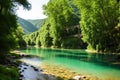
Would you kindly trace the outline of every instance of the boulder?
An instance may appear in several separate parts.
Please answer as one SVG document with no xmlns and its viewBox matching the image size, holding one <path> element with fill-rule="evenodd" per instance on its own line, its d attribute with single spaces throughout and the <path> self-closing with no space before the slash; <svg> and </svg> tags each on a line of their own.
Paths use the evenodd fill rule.
<svg viewBox="0 0 120 80">
<path fill-rule="evenodd" d="M 74 75 L 73 80 L 81 80 L 81 76 L 75 76 Z"/>
</svg>

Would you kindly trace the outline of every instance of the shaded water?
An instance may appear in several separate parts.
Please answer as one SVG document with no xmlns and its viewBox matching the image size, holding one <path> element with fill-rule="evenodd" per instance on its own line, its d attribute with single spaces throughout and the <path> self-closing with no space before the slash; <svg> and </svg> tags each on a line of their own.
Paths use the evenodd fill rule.
<svg viewBox="0 0 120 80">
<path fill-rule="evenodd" d="M 39 57 L 43 57 L 42 58 L 43 63 L 55 64 L 57 65 L 64 66 L 72 70 L 73 71 L 77 72 L 81 74 L 86 74 L 96 76 L 102 79 L 109 80 L 120 80 L 120 65 L 117 65 L 113 64 L 118 57 L 114 55 L 109 55 L 111 54 L 107 55 L 102 54 L 88 53 L 84 51 L 86 50 L 65 50 L 49 49 L 42 49 L 30 48 L 32 49 L 21 50 L 22 52 L 31 54 L 41 56 Z"/>
</svg>

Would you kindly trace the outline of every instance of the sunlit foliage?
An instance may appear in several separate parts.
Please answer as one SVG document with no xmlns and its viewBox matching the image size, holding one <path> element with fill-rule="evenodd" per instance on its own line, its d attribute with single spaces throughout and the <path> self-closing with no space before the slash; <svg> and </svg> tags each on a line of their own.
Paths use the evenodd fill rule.
<svg viewBox="0 0 120 80">
<path fill-rule="evenodd" d="M 118 25 L 120 22 L 120 18 L 119 20 L 120 14 L 120 2 L 116 0 L 75 0 L 75 2 L 77 5 L 80 11 L 81 16 L 80 25 L 82 31 L 83 39 L 84 41 L 88 43 L 88 48 L 90 49 L 94 49 L 98 51 L 107 52 L 120 52 L 120 26 Z"/>
</svg>

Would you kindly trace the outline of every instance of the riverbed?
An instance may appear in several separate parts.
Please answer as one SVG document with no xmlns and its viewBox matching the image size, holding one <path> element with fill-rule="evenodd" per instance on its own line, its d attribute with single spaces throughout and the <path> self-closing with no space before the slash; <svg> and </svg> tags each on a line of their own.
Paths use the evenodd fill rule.
<svg viewBox="0 0 120 80">
<path fill-rule="evenodd" d="M 38 57 L 40 58 L 42 63 L 41 62 L 40 64 L 44 63 L 45 64 L 50 64 L 59 66 L 67 68 L 67 69 L 77 73 L 82 74 L 88 75 L 95 76 L 103 80 L 120 80 L 120 66 L 113 63 L 114 62 L 114 58 L 116 58 L 116 56 L 112 55 L 106 55 L 94 53 L 89 53 L 84 50 L 73 50 L 67 49 L 69 50 L 57 49 L 49 49 L 33 48 L 28 48 L 30 49 L 22 50 L 21 51 L 28 54 L 40 56 Z M 119 63 L 118 61 L 117 63 Z"/>
</svg>

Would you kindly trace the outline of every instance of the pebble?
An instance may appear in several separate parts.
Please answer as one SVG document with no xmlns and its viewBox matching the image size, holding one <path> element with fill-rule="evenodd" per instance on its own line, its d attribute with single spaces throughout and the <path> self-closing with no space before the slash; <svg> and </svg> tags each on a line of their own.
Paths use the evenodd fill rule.
<svg viewBox="0 0 120 80">
<path fill-rule="evenodd" d="M 20 74 L 19 77 L 24 77 L 24 76 Z"/>
<path fill-rule="evenodd" d="M 85 77 L 87 76 L 82 76 L 76 75 L 78 76 L 74 76 L 73 79 L 74 80 L 79 80 L 87 78 Z"/>
<path fill-rule="evenodd" d="M 38 69 L 36 68 L 32 68 L 36 71 L 38 71 Z"/>
<path fill-rule="evenodd" d="M 24 69 L 27 69 L 25 66 Z"/>
<path fill-rule="evenodd" d="M 81 76 L 75 76 L 74 75 L 73 80 L 80 80 L 81 78 Z"/>
</svg>

